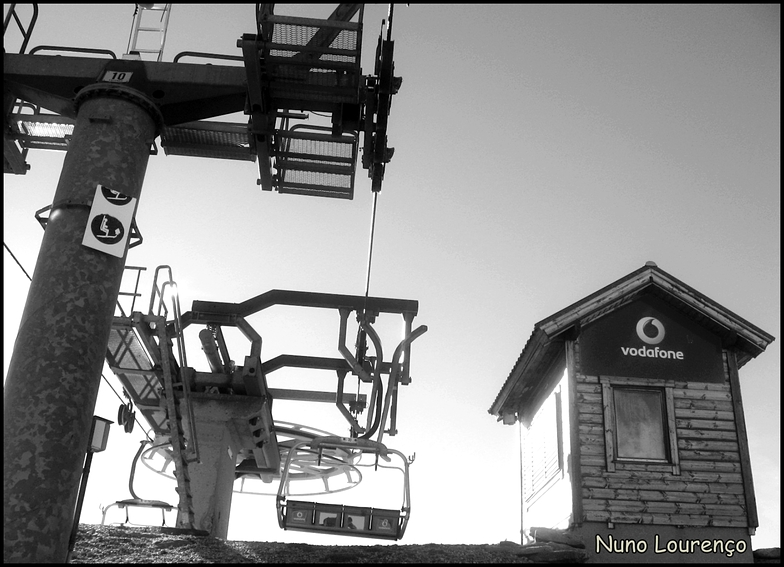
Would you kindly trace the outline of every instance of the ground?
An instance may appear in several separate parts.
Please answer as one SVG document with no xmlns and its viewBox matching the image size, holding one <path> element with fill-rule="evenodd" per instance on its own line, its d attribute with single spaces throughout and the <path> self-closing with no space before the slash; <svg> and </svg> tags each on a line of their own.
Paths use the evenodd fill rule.
<svg viewBox="0 0 784 567">
<path fill-rule="evenodd" d="M 414 545 L 329 546 L 259 542 L 224 541 L 216 538 L 192 535 L 176 535 L 161 533 L 159 528 L 124 527 L 81 524 L 70 563 L 528 563 L 528 559 L 518 555 L 522 548 L 519 544 L 508 542 L 491 545 L 442 545 L 436 544 Z"/>
</svg>

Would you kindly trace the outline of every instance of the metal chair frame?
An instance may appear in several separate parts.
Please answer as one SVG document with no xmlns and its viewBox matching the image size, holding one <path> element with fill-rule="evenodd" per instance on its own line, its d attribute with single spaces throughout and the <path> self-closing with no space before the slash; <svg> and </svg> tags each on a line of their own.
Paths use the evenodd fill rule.
<svg viewBox="0 0 784 567">
<path fill-rule="evenodd" d="M 283 469 L 277 497 L 277 512 L 279 526 L 285 530 L 305 531 L 327 534 L 393 540 L 400 540 L 404 535 L 411 514 L 409 474 L 409 461 L 401 452 L 388 448 L 381 443 L 372 440 L 357 438 L 322 437 L 309 441 L 298 442 L 289 453 Z M 377 459 L 391 461 L 390 454 L 397 455 L 403 462 L 402 472 L 404 477 L 403 496 L 403 504 L 399 510 L 329 504 L 287 499 L 286 489 L 292 461 L 299 449 L 307 447 L 310 451 L 320 451 L 325 448 L 338 448 L 355 450 L 361 453 L 375 454 Z"/>
</svg>

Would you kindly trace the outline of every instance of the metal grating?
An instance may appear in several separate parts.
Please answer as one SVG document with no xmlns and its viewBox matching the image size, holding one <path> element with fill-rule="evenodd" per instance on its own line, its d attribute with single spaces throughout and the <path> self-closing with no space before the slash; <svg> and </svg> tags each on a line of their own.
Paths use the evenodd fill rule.
<svg viewBox="0 0 784 567">
<path fill-rule="evenodd" d="M 162 385 L 154 373 L 144 374 L 137 373 L 126 369 L 111 367 L 115 374 L 123 374 L 123 383 L 127 386 L 126 390 L 135 392 L 136 394 L 134 401 L 142 405 L 157 405 L 160 398 L 158 392 Z"/>
<path fill-rule="evenodd" d="M 269 86 L 271 96 L 284 108 L 294 108 L 297 101 L 312 101 L 355 104 L 359 102 L 361 39 L 361 26 L 357 23 L 270 16 L 269 21 L 273 23 L 272 41 L 265 46 L 265 65 L 272 79 Z"/>
<path fill-rule="evenodd" d="M 134 332 L 129 328 L 123 328 L 113 327 L 111 331 L 107 348 L 107 358 L 109 358 L 112 366 L 119 368 L 131 370 L 142 370 L 146 371 L 152 369 L 152 365 L 147 354 L 144 350 Z"/>
<path fill-rule="evenodd" d="M 106 355 L 107 362 L 132 400 L 149 424 L 157 434 L 168 434 L 168 424 L 164 410 L 160 406 L 162 384 L 154 369 L 149 357 L 136 334 L 131 328 L 129 319 L 115 318 L 115 322 L 110 332 Z"/>
<path fill-rule="evenodd" d="M 350 178 L 338 175 L 296 170 L 288 170 L 285 179 L 282 179 L 278 190 L 281 193 L 315 195 L 350 198 L 353 198 L 353 189 Z"/>
<path fill-rule="evenodd" d="M 357 149 L 357 137 L 348 133 L 336 138 L 323 132 L 329 129 L 305 128 L 295 127 L 291 130 L 278 133 L 279 150 L 275 155 L 275 166 L 277 170 L 277 190 L 282 193 L 290 193 L 336 197 L 352 199 Z"/>
<path fill-rule="evenodd" d="M 327 48 L 337 50 L 356 51 L 358 46 L 359 25 L 355 23 L 346 23 L 341 26 L 340 22 L 326 20 L 320 21 L 292 18 L 276 18 L 274 16 L 268 19 L 274 23 L 272 41 L 273 43 L 304 47 L 308 45 L 319 31 L 340 26 L 346 28 L 339 31 Z"/>
<path fill-rule="evenodd" d="M 326 139 L 322 138 L 305 138 L 296 136 L 290 131 L 278 132 L 280 144 L 284 149 L 277 155 L 292 157 L 309 157 L 313 159 L 320 159 L 332 162 L 352 163 L 354 156 L 353 138 Z"/>
<path fill-rule="evenodd" d="M 57 115 L 48 115 L 21 113 L 15 113 L 9 116 L 9 128 L 11 132 L 9 137 L 15 140 L 22 149 L 67 150 L 70 139 L 73 134 L 75 123 L 73 119 Z"/>
<path fill-rule="evenodd" d="M 18 129 L 22 133 L 33 137 L 56 138 L 63 139 L 68 136 L 73 136 L 74 124 L 70 123 L 62 123 L 44 122 L 28 120 L 17 120 Z"/>
<path fill-rule="evenodd" d="M 171 127 L 164 127 L 161 136 L 161 143 L 166 155 L 174 155 L 255 161 L 256 157 L 249 142 L 248 127 L 244 125 L 218 122 L 193 122 Z"/>
</svg>

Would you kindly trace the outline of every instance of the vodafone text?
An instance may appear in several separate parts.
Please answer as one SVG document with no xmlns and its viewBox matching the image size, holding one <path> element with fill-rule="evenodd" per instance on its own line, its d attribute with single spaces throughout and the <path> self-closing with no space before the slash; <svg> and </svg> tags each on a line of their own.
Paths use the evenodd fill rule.
<svg viewBox="0 0 784 567">
<path fill-rule="evenodd" d="M 622 352 L 626 356 L 633 356 L 653 358 L 675 359 L 680 360 L 684 360 L 684 353 L 681 351 L 666 350 L 660 349 L 658 346 L 654 348 L 648 348 L 642 347 L 638 348 L 632 347 L 620 347 Z"/>
</svg>

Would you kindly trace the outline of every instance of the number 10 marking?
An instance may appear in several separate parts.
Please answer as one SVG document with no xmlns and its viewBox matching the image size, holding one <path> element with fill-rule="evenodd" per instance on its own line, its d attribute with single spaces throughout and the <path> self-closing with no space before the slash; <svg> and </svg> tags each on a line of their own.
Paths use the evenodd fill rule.
<svg viewBox="0 0 784 567">
<path fill-rule="evenodd" d="M 133 72 L 107 71 L 104 75 L 102 80 L 105 82 L 114 82 L 125 83 L 129 82 L 132 76 Z"/>
</svg>

